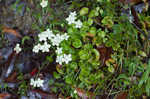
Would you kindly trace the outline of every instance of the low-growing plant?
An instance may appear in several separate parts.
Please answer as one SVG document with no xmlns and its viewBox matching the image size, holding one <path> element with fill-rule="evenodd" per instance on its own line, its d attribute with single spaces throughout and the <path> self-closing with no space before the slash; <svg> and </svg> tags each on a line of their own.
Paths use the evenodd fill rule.
<svg viewBox="0 0 150 99">
<path fill-rule="evenodd" d="M 80 2 L 76 0 L 69 5 L 65 4 L 70 7 L 66 10 L 67 14 L 62 12 L 66 12 L 61 10 L 62 16 L 53 10 L 48 6 L 42 8 L 42 12 L 36 12 L 32 14 L 38 22 L 39 24 L 33 23 L 33 28 L 41 32 L 38 37 L 33 48 L 33 52 L 37 53 L 46 52 L 48 53 L 52 51 L 53 53 L 46 57 L 48 61 L 57 63 L 56 68 L 57 71 L 53 72 L 53 76 L 55 77 L 55 85 L 53 81 L 50 81 L 50 85 L 54 85 L 52 90 L 55 92 L 60 92 L 66 97 L 71 95 L 74 98 L 78 98 L 79 94 L 75 92 L 77 88 L 79 88 L 87 92 L 91 92 L 95 94 L 94 96 L 99 95 L 107 94 L 108 96 L 114 93 L 126 91 L 129 93 L 129 97 L 136 97 L 140 96 L 145 93 L 149 96 L 149 86 L 150 82 L 149 75 L 150 61 L 148 57 L 150 48 L 148 47 L 150 42 L 147 38 L 148 38 L 148 32 L 144 22 L 149 19 L 149 16 L 143 15 L 145 16 L 140 15 L 140 21 L 142 24 L 142 30 L 147 34 L 143 36 L 143 34 L 134 26 L 134 22 L 124 13 L 121 12 L 123 8 L 117 0 L 95 0 L 97 1 L 85 0 L 88 2 Z M 46 25 L 42 19 L 44 15 L 48 15 L 52 11 L 51 16 L 47 19 L 50 19 Z M 30 38 L 23 38 L 22 43 L 23 41 Z M 58 14 L 58 16 L 54 17 Z M 149 24 L 149 22 L 146 23 Z"/>
</svg>

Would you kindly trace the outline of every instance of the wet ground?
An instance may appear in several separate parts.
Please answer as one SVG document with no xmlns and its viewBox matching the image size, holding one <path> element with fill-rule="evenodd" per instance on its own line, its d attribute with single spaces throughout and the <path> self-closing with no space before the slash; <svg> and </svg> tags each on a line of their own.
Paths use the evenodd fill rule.
<svg viewBox="0 0 150 99">
<path fill-rule="evenodd" d="M 2 31 L 1 30 L 0 39 L 0 98 L 3 99 L 42 99 L 56 99 L 56 95 L 51 93 L 51 90 L 49 86 L 49 79 L 53 79 L 52 74 L 53 71 L 55 71 L 55 63 L 50 63 L 47 61 L 45 61 L 46 56 L 51 54 L 51 51 L 50 53 L 42 54 L 38 54 L 32 53 L 32 49 L 34 40 L 36 35 L 37 35 L 38 30 L 31 29 L 34 22 L 39 23 L 34 18 L 32 15 L 32 10 L 28 11 L 27 8 L 29 7 L 34 9 L 35 8 L 35 4 L 39 2 L 28 0 L 21 0 L 21 3 L 20 0 L 0 0 L 0 27 Z M 36 75 L 40 70 L 40 78 L 44 79 L 44 86 L 38 89 L 34 89 L 29 88 L 26 95 L 20 95 L 24 93 L 20 93 L 16 94 L 18 90 L 25 91 L 22 89 L 25 89 L 22 82 L 29 86 L 29 83 L 23 81 L 25 80 L 30 82 L 29 80 Z M 13 51 L 14 46 L 15 48 L 16 43 L 23 43 L 22 48 L 24 49 L 21 53 L 17 54 Z M 21 40 L 26 36 L 30 39 L 24 39 L 24 41 Z M 47 22 L 46 17 L 44 17 L 45 21 L 42 22 Z"/>
</svg>

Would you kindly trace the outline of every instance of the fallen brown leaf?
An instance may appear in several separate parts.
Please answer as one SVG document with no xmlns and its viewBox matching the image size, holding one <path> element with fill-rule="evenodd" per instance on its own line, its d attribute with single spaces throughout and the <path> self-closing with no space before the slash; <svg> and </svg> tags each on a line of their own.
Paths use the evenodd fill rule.
<svg viewBox="0 0 150 99">
<path fill-rule="evenodd" d="M 17 37 L 21 38 L 22 37 L 20 33 L 17 31 L 8 27 L 4 26 L 3 25 L 2 32 L 5 33 L 9 33 Z"/>
<path fill-rule="evenodd" d="M 17 74 L 18 73 L 14 72 L 6 79 L 4 80 L 7 82 L 16 82 Z"/>
<path fill-rule="evenodd" d="M 127 99 L 127 97 L 128 93 L 126 92 L 121 92 L 115 96 L 116 98 L 114 99 Z"/>
<path fill-rule="evenodd" d="M 15 52 L 12 52 L 9 56 L 7 61 L 6 62 L 5 66 L 8 67 L 11 63 L 11 62 L 15 60 L 17 55 L 16 56 Z"/>
<path fill-rule="evenodd" d="M 92 37 L 94 37 L 94 34 L 93 34 L 89 32 L 88 31 L 87 36 Z"/>
<path fill-rule="evenodd" d="M 7 99 L 11 97 L 11 94 L 5 93 L 0 93 L 0 99 Z"/>
<path fill-rule="evenodd" d="M 147 96 L 142 96 L 142 99 L 147 99 Z"/>
<path fill-rule="evenodd" d="M 41 95 L 42 99 L 57 99 L 57 96 L 55 94 L 42 91 L 43 90 L 30 90 L 34 93 L 37 93 Z"/>
<path fill-rule="evenodd" d="M 106 62 L 106 59 L 107 61 L 110 57 L 112 53 L 112 48 L 105 47 L 104 45 L 100 45 L 102 46 L 98 46 L 97 49 L 99 51 L 100 55 L 100 60 L 102 64 L 102 66 L 104 66 Z"/>
</svg>

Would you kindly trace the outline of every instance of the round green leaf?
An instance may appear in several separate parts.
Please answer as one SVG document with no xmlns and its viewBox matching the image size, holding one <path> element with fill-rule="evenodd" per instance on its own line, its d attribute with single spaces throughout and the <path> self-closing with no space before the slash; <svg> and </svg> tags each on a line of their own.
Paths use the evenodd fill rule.
<svg viewBox="0 0 150 99">
<path fill-rule="evenodd" d="M 112 27 L 114 23 L 112 19 L 113 18 L 109 16 L 105 16 L 107 17 L 104 17 L 102 21 L 101 21 L 103 25 L 105 25 L 109 27 Z"/>
<path fill-rule="evenodd" d="M 91 27 L 90 29 L 90 33 L 96 35 L 96 28 L 95 27 Z"/>
<path fill-rule="evenodd" d="M 89 18 L 88 21 L 88 25 L 90 25 L 90 27 L 93 23 L 93 19 Z"/>
<path fill-rule="evenodd" d="M 90 19 L 91 17 L 95 17 L 99 15 L 98 11 L 94 10 L 91 10 L 91 12 L 89 14 Z"/>
<path fill-rule="evenodd" d="M 73 43 L 72 42 L 73 47 L 78 48 L 80 48 L 82 45 L 82 43 L 80 39 L 75 39 Z"/>
<path fill-rule="evenodd" d="M 89 56 L 88 51 L 82 50 L 79 52 L 79 55 L 80 59 L 85 60 L 89 58 Z"/>
<path fill-rule="evenodd" d="M 75 70 L 75 68 L 76 70 L 78 66 L 76 62 L 72 62 L 70 65 L 71 68 Z"/>
<path fill-rule="evenodd" d="M 82 16 L 88 14 L 89 8 L 85 7 L 83 7 L 80 11 L 80 15 Z"/>
</svg>

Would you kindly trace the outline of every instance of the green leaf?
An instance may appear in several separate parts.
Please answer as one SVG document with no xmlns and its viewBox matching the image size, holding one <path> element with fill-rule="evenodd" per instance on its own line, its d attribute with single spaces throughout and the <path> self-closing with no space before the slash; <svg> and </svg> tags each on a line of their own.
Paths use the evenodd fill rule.
<svg viewBox="0 0 150 99">
<path fill-rule="evenodd" d="M 107 34 L 103 31 L 102 32 L 101 30 L 100 35 L 103 39 L 106 35 Z"/>
<path fill-rule="evenodd" d="M 59 68 L 59 66 L 56 66 L 56 69 L 59 74 L 64 74 L 63 68 Z"/>
<path fill-rule="evenodd" d="M 96 35 L 96 31 L 97 32 L 95 27 L 91 27 L 89 32 L 92 34 Z"/>
<path fill-rule="evenodd" d="M 91 10 L 89 14 L 89 16 L 90 18 L 95 17 L 99 15 L 98 11 L 94 10 Z"/>
<path fill-rule="evenodd" d="M 100 54 L 98 50 L 94 49 L 92 49 L 92 53 L 96 54 L 95 55 L 95 60 L 99 60 L 100 58 Z"/>
<path fill-rule="evenodd" d="M 72 84 L 72 78 L 69 76 L 68 75 L 65 79 L 65 82 L 68 84 Z"/>
<path fill-rule="evenodd" d="M 85 7 L 83 7 L 80 11 L 80 15 L 82 16 L 88 14 L 89 8 Z"/>
<path fill-rule="evenodd" d="M 75 31 L 71 28 L 70 28 L 66 31 L 69 33 L 73 33 Z"/>
<path fill-rule="evenodd" d="M 84 50 L 81 50 L 79 53 L 79 55 L 80 59 L 85 60 L 89 58 L 89 54 L 88 51 Z"/>
<path fill-rule="evenodd" d="M 64 40 L 61 44 L 61 48 L 62 47 L 64 51 L 69 51 L 70 49 L 70 47 L 69 42 L 65 41 Z"/>
<path fill-rule="evenodd" d="M 86 68 L 87 67 L 82 67 L 80 74 L 80 78 L 83 79 L 86 77 L 88 77 L 90 74 L 90 69 Z"/>
<path fill-rule="evenodd" d="M 112 73 L 114 72 L 114 69 L 112 65 L 108 67 L 108 71 Z"/>
<path fill-rule="evenodd" d="M 75 39 L 72 45 L 74 46 L 72 47 L 79 48 L 82 46 L 82 43 L 80 39 Z"/>
<path fill-rule="evenodd" d="M 146 92 L 149 97 L 150 95 L 150 78 L 148 78 L 146 86 Z"/>
<path fill-rule="evenodd" d="M 133 63 L 130 63 L 129 66 L 129 73 L 130 75 L 134 75 L 135 72 L 137 67 L 137 64 Z"/>
<path fill-rule="evenodd" d="M 114 23 L 113 22 L 112 18 L 109 16 L 107 16 L 103 18 L 101 22 L 102 22 L 103 25 L 110 27 L 112 27 Z"/>
<path fill-rule="evenodd" d="M 113 28 L 113 31 L 115 34 L 123 32 L 123 28 L 122 30 L 123 27 L 121 27 L 121 24 L 114 24 L 112 28 Z"/>
<path fill-rule="evenodd" d="M 139 54 L 144 57 L 147 57 L 146 53 L 142 51 L 139 51 Z"/>
<path fill-rule="evenodd" d="M 88 20 L 88 24 L 90 27 L 93 23 L 93 19 L 89 18 Z"/>
<path fill-rule="evenodd" d="M 52 79 L 49 80 L 49 85 L 53 85 L 54 84 L 54 80 Z"/>
<path fill-rule="evenodd" d="M 61 78 L 60 73 L 59 75 L 56 71 L 55 73 L 54 71 L 53 76 L 57 79 Z"/>
<path fill-rule="evenodd" d="M 127 76 L 124 74 L 120 74 L 118 78 L 117 77 L 118 81 L 120 79 L 124 79 L 129 80 L 128 76 Z"/>
<path fill-rule="evenodd" d="M 51 90 L 56 93 L 57 91 L 57 87 L 52 87 Z"/>
<path fill-rule="evenodd" d="M 71 62 L 70 67 L 75 70 L 76 68 L 77 70 L 78 66 L 76 62 Z"/>
<path fill-rule="evenodd" d="M 53 54 L 49 56 L 46 56 L 46 60 L 50 61 L 48 62 L 53 62 L 54 58 L 53 60 Z"/>
<path fill-rule="evenodd" d="M 149 72 L 147 71 L 145 72 L 143 73 L 145 74 L 143 74 L 138 86 L 141 87 L 142 86 L 144 82 L 146 82 L 149 76 Z"/>
<path fill-rule="evenodd" d="M 93 45 L 89 43 L 90 44 L 85 44 L 83 47 L 84 49 L 89 50 L 93 49 Z"/>
<path fill-rule="evenodd" d="M 28 36 L 24 36 L 22 39 L 21 44 L 23 45 L 25 41 L 26 40 L 30 40 L 30 37 Z"/>
</svg>

